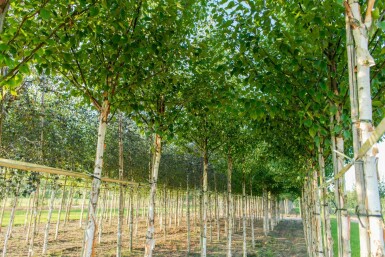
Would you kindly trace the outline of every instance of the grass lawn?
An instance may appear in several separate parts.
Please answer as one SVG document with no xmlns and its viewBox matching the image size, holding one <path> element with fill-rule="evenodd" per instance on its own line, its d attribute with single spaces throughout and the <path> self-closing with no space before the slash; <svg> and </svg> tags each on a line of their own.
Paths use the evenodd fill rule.
<svg viewBox="0 0 385 257">
<path fill-rule="evenodd" d="M 350 240 L 352 257 L 359 257 L 360 255 L 360 249 L 359 230 L 359 224 L 354 222 L 351 222 L 351 227 Z M 338 256 L 337 234 L 337 223 L 335 218 L 331 219 L 332 232 L 332 236 L 334 241 L 333 248 L 334 252 L 334 256 Z"/>
<path fill-rule="evenodd" d="M 14 225 L 24 225 L 26 211 L 24 210 L 16 210 L 15 216 Z M 80 218 L 81 210 L 79 209 L 75 209 L 71 210 L 69 219 L 74 220 L 79 220 Z M 9 222 L 10 215 L 10 211 L 5 211 L 4 216 L 2 227 L 7 227 Z M 41 214 L 41 216 L 40 221 L 44 223 L 45 222 L 47 221 L 48 214 L 48 210 L 43 210 Z M 58 211 L 54 210 L 52 214 L 51 221 L 51 222 L 55 222 L 57 221 Z M 60 219 L 64 221 L 65 215 L 65 210 L 62 210 Z M 87 211 L 85 210 L 83 214 L 83 220 L 84 218 L 85 220 Z"/>
</svg>

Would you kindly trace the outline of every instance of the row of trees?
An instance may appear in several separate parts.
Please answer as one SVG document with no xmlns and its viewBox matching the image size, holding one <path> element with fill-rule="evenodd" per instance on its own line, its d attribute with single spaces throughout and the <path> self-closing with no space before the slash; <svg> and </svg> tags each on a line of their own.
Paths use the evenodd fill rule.
<svg viewBox="0 0 385 257">
<path fill-rule="evenodd" d="M 188 152 L 187 170 L 201 161 L 202 218 L 202 256 L 206 255 L 208 177 L 210 162 L 219 175 L 227 168 L 228 205 L 232 206 L 232 180 L 240 188 L 245 188 L 245 177 L 255 178 L 258 193 L 262 193 L 264 189 L 281 193 L 287 191 L 304 194 L 325 184 L 325 178 L 342 171 L 344 163 L 343 154 L 357 154 L 360 145 L 368 139 L 373 129 L 372 104 L 373 99 L 375 120 L 383 116 L 383 26 L 383 3 L 371 0 L 367 2 L 365 19 L 361 18 L 359 3 L 348 1 L 340 3 L 333 1 L 244 2 L 224 1 L 219 2 L 191 1 L 115 1 L 103 2 L 78 0 L 69 4 L 65 1 L 31 3 L 4 1 L 0 19 L 4 24 L 0 45 L 2 53 L 2 121 L 8 107 L 21 92 L 28 81 L 24 75 L 36 70 L 41 81 L 49 77 L 67 94 L 84 97 L 77 103 L 83 107 L 88 101 L 97 112 L 98 122 L 97 142 L 85 254 L 90 257 L 94 248 L 96 209 L 99 196 L 100 178 L 108 166 L 106 159 L 121 156 L 110 163 L 112 170 L 119 168 L 121 179 L 126 161 L 138 162 L 150 184 L 146 256 L 151 256 L 155 245 L 154 236 L 155 201 L 163 143 L 177 145 L 180 152 Z M 356 164 L 358 211 L 365 221 L 360 230 L 362 257 L 384 252 L 375 160 L 375 148 Z M 112 118 L 118 116 L 138 126 L 151 153 L 144 158 L 124 160 L 124 142 L 118 147 L 105 149 L 120 149 L 120 154 L 104 152 L 108 125 Z M 335 182 L 335 198 L 338 206 L 339 242 L 339 256 L 349 256 L 349 219 L 346 211 L 343 178 Z M 323 209 L 325 219 L 309 216 L 318 223 L 309 230 L 319 229 L 323 220 L 324 235 L 329 243 L 324 252 L 331 253 L 327 207 Z M 42 128 L 35 138 L 40 145 L 39 152 L 32 152 L 41 161 L 45 160 L 44 141 L 47 136 Z M 308 253 L 314 255 L 327 244 L 321 244 L 321 233 L 310 233 L 318 236 L 311 242 L 319 242 Z M 321 195 L 310 198 L 314 204 L 326 199 L 327 189 Z M 32 121 L 42 127 L 48 121 L 44 116 Z M 370 77 L 369 70 L 376 58 L 380 62 Z M 39 100 L 41 110 L 46 109 L 44 92 Z M 90 160 L 90 151 L 81 151 L 89 156 L 78 160 Z M 239 179 L 232 177 L 233 169 L 240 175 Z M 175 160 L 186 159 L 186 153 L 178 156 Z M 231 237 L 228 235 L 229 252 L 231 256 Z M 70 160 L 64 163 L 71 166 L 74 162 Z M 68 155 L 72 159 L 75 151 Z"/>
</svg>

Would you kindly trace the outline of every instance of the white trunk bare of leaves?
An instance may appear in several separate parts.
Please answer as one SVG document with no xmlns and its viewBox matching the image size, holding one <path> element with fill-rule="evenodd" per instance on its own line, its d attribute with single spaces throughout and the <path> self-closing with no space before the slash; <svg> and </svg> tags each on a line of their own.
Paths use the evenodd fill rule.
<svg viewBox="0 0 385 257">
<path fill-rule="evenodd" d="M 314 206 L 315 213 L 314 211 L 315 219 L 315 226 L 316 232 L 315 230 L 316 246 L 316 256 L 322 257 L 324 256 L 323 247 L 322 235 L 321 220 L 321 212 L 319 194 L 320 191 L 318 185 L 318 172 L 314 171 L 313 175 L 313 179 L 312 181 L 313 185 L 314 203 L 313 202 Z"/>
<path fill-rule="evenodd" d="M 318 147 L 318 153 L 319 157 L 318 160 L 319 162 L 320 176 L 322 195 L 322 217 L 324 226 L 324 234 L 323 232 L 324 240 L 324 252 L 326 257 L 333 257 L 334 253 L 333 252 L 333 240 L 331 232 L 330 213 L 330 209 L 328 204 L 327 193 L 327 188 L 323 186 L 325 182 L 325 163 L 323 154 L 323 150 L 319 145 Z M 285 200 L 285 213 L 287 213 L 288 207 L 288 202 L 286 198 Z"/>
<path fill-rule="evenodd" d="M 95 163 L 90 198 L 88 221 L 86 229 L 85 238 L 84 257 L 88 257 L 95 256 L 96 252 L 95 253 L 96 240 L 97 222 L 96 213 L 101 181 L 103 165 L 103 158 L 105 146 L 105 139 L 107 128 L 107 121 L 110 108 L 110 104 L 106 96 L 100 111 L 97 145 Z"/>
<path fill-rule="evenodd" d="M 1 231 L 2 225 L 4 214 L 5 208 L 7 201 L 8 198 L 6 193 L 3 200 L 2 208 L 0 216 L 0 233 Z M 28 210 L 27 211 L 28 213 Z"/>
<path fill-rule="evenodd" d="M 228 161 L 227 182 L 227 233 L 227 257 L 231 257 L 232 255 L 232 242 L 233 224 L 232 220 L 233 210 L 232 187 L 232 174 L 233 164 L 230 147 L 229 149 L 227 163 Z"/>
<path fill-rule="evenodd" d="M 187 174 L 187 181 L 186 194 L 187 216 L 186 214 L 187 224 L 187 256 L 189 256 L 191 249 L 190 244 L 191 240 L 190 229 L 190 210 L 189 187 L 189 174 Z"/>
<path fill-rule="evenodd" d="M 202 243 L 201 252 L 201 257 L 206 257 L 207 251 L 207 219 L 208 201 L 207 197 L 208 185 L 208 162 L 207 143 L 207 139 L 206 139 L 203 151 L 203 170 L 202 191 L 202 221 L 201 221 L 203 226 L 202 228 L 201 239 Z"/>
<path fill-rule="evenodd" d="M 61 213 L 62 209 L 65 199 L 65 192 L 67 180 L 67 176 L 66 175 L 64 182 L 63 188 L 62 191 L 61 200 L 58 212 L 56 227 L 55 234 L 55 240 L 57 240 L 59 230 L 60 222 Z"/>
<path fill-rule="evenodd" d="M 121 183 L 119 186 L 119 210 L 118 221 L 117 242 L 117 252 L 116 256 L 119 257 L 121 256 L 122 238 L 122 229 L 124 214 L 124 197 L 123 186 Z M 123 180 L 124 173 L 123 166 L 123 127 L 122 115 L 120 112 L 119 119 L 119 180 Z"/>
<path fill-rule="evenodd" d="M 14 221 L 16 208 L 17 206 L 18 200 L 19 188 L 20 184 L 18 184 L 17 187 L 15 196 L 11 211 L 10 218 L 6 234 L 5 235 L 3 248 L 2 257 L 6 257 L 7 255 L 7 247 L 8 241 L 11 236 L 11 233 Z"/>
<path fill-rule="evenodd" d="M 247 257 L 247 241 L 246 226 L 246 186 L 245 175 L 245 171 L 243 171 L 242 191 L 242 211 L 243 237 L 243 257 Z"/>
<path fill-rule="evenodd" d="M 35 236 L 37 233 L 37 226 L 38 212 L 39 194 L 39 186 L 40 188 L 39 182 L 36 187 L 36 189 L 34 199 L 35 202 L 34 205 L 32 217 L 33 217 L 33 225 L 32 232 L 29 245 L 28 256 L 29 257 L 34 255 L 34 251 L 33 251 Z"/>
<path fill-rule="evenodd" d="M 254 223 L 255 213 L 256 209 L 255 200 L 253 197 L 252 184 L 252 179 L 250 182 L 250 197 L 252 202 L 251 203 L 251 227 L 252 245 L 252 249 L 255 249 L 255 240 Z"/>
<path fill-rule="evenodd" d="M 262 211 L 263 209 L 263 231 L 265 236 L 267 236 L 269 232 L 269 216 L 268 199 L 268 193 L 266 189 L 264 189 L 262 198 L 263 204 Z"/>
<path fill-rule="evenodd" d="M 133 194 L 134 196 L 133 188 L 131 188 L 130 191 L 130 199 L 129 216 L 129 229 L 130 233 L 129 244 L 129 250 L 130 254 L 132 252 L 133 244 L 133 227 L 134 229 L 133 222 L 133 218 L 134 214 L 133 209 L 133 200 L 134 202 Z"/>
<path fill-rule="evenodd" d="M 143 255 L 146 257 L 151 257 L 155 246 L 155 228 L 154 224 L 155 220 L 155 208 L 156 192 L 159 168 L 161 156 L 161 146 L 162 140 L 160 135 L 156 133 L 154 144 L 154 152 L 152 168 L 151 175 L 151 183 L 148 213 L 148 226 L 146 234 L 145 254 Z"/>
<path fill-rule="evenodd" d="M 368 37 L 369 31 L 372 25 L 372 10 L 374 6 L 375 0 L 371 0 L 367 1 L 367 8 L 364 21 L 361 16 L 360 5 L 358 1 L 348 0 L 345 4 L 354 40 L 355 50 L 356 79 L 358 94 L 358 105 L 359 121 L 357 123 L 360 136 L 359 140 L 361 144 L 369 138 L 374 130 L 372 118 L 372 106 L 370 76 L 370 67 L 376 65 L 368 49 Z M 378 186 L 377 167 L 376 162 L 378 150 L 374 145 L 365 155 L 363 159 L 364 163 L 363 168 L 364 176 L 362 184 L 366 186 L 364 195 L 366 203 L 366 211 L 359 210 L 360 219 L 365 220 L 360 229 L 368 232 L 368 241 L 365 237 L 361 231 L 359 236 L 363 236 L 362 241 L 361 256 L 384 256 L 384 237 L 383 228 L 384 226 L 381 213 L 381 209 Z M 363 186 L 359 186 L 357 194 L 361 199 Z M 367 248 L 367 253 L 363 252 L 362 248 Z"/>
<path fill-rule="evenodd" d="M 349 19 L 347 11 L 345 15 L 346 27 L 346 42 L 348 62 L 349 83 L 351 119 L 352 123 L 353 147 L 355 156 L 359 152 L 360 142 L 358 124 L 359 119 L 358 112 L 358 98 L 357 81 L 355 71 L 356 64 L 355 63 L 355 50 L 351 28 Z M 355 162 L 354 166 L 355 170 L 355 177 L 356 181 L 355 185 L 357 197 L 357 209 L 359 213 L 365 213 L 366 197 L 366 189 L 364 178 L 363 162 L 364 161 L 360 160 Z M 360 256 L 365 257 L 369 256 L 369 251 L 370 247 L 369 238 L 366 228 L 368 225 L 368 219 L 364 217 L 361 221 L 359 228 L 360 240 Z"/>
<path fill-rule="evenodd" d="M 52 188 L 50 202 L 48 215 L 47 219 L 47 223 L 45 229 L 44 237 L 42 254 L 45 255 L 48 247 L 48 243 L 49 231 L 52 214 L 54 208 L 53 204 L 54 206 L 55 193 L 56 191 L 54 187 L 55 187 L 55 184 Z"/>
<path fill-rule="evenodd" d="M 87 185 L 86 185 L 83 191 L 83 195 L 81 207 L 81 211 L 80 215 L 79 226 L 81 228 L 83 224 L 83 220 L 84 208 L 86 199 L 87 191 Z"/>
</svg>

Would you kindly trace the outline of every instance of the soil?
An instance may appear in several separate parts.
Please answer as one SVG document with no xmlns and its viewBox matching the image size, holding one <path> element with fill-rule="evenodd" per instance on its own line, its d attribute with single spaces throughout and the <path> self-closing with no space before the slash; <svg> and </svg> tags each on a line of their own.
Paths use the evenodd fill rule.
<svg viewBox="0 0 385 257">
<path fill-rule="evenodd" d="M 255 250 L 251 246 L 251 238 L 250 227 L 247 228 L 248 239 L 247 243 L 248 251 L 248 256 L 261 256 L 265 257 L 274 256 L 297 257 L 307 256 L 302 224 L 301 220 L 286 219 L 281 221 L 271 233 L 266 237 L 263 236 L 262 221 L 259 220 L 255 222 Z M 78 221 L 70 221 L 65 226 L 62 222 L 57 241 L 53 240 L 56 223 L 51 223 L 50 232 L 50 239 L 48 245 L 48 254 L 45 256 L 79 256 L 82 250 L 82 245 L 84 229 L 84 223 L 81 228 Z M 153 256 L 166 257 L 187 256 L 187 232 L 184 217 L 182 222 L 180 222 L 181 226 L 176 226 L 175 222 L 167 227 L 166 241 L 163 234 L 158 225 L 156 227 L 156 245 Z M 145 218 L 139 221 L 136 236 L 134 227 L 133 252 L 129 253 L 129 232 L 127 223 L 124 225 L 123 233 L 122 256 L 143 256 L 143 248 L 145 239 L 146 225 Z M 117 219 L 104 222 L 101 242 L 97 247 L 97 256 L 115 256 L 116 248 L 116 230 Z M 212 233 L 210 238 L 210 226 L 208 226 L 207 235 L 208 246 L 207 249 L 207 256 L 226 256 L 225 220 L 221 220 L 221 224 L 220 241 L 217 240 L 217 236 L 215 222 L 213 222 Z M 28 245 L 26 242 L 26 229 L 22 226 L 17 226 L 13 228 L 12 237 L 8 244 L 7 256 L 27 256 L 28 252 Z M 191 254 L 188 256 L 200 256 L 199 235 L 199 224 L 194 225 L 193 218 L 191 224 Z M 236 220 L 232 246 L 233 252 L 233 256 L 242 256 L 242 231 L 239 225 L 240 223 Z M 34 247 L 34 256 L 42 256 L 41 254 L 45 224 L 40 224 Z M 4 228 L 0 236 L 1 248 L 0 253 L 2 252 L 5 229 Z"/>
</svg>

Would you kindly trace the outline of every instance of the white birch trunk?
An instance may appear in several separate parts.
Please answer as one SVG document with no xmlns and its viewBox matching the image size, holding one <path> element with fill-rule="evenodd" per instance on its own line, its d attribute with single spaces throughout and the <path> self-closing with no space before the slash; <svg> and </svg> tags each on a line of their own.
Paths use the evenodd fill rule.
<svg viewBox="0 0 385 257">
<path fill-rule="evenodd" d="M 83 193 L 83 197 L 81 207 L 81 211 L 79 223 L 79 227 L 81 228 L 83 224 L 83 219 L 84 209 L 86 198 L 87 192 L 87 188 L 84 188 Z"/>
<path fill-rule="evenodd" d="M 233 163 L 231 153 L 231 148 L 229 148 L 228 152 L 228 156 L 227 163 L 228 161 L 227 182 L 227 257 L 231 257 L 232 255 L 232 241 L 233 225 L 232 220 L 233 210 L 232 189 L 232 175 Z"/>
<path fill-rule="evenodd" d="M 190 208 L 189 191 L 189 174 L 187 174 L 187 181 L 186 198 L 186 207 L 187 213 L 186 217 L 187 221 L 187 256 L 189 256 L 191 249 L 190 244 L 191 240 L 190 229 Z"/>
<path fill-rule="evenodd" d="M 33 212 L 33 226 L 32 233 L 29 245 L 28 256 L 28 257 L 33 256 L 34 252 L 33 251 L 35 235 L 37 234 L 37 224 L 38 212 L 39 194 L 39 183 L 38 183 L 36 188 L 35 195 L 35 200 Z"/>
<path fill-rule="evenodd" d="M 357 83 L 355 69 L 356 65 L 355 56 L 355 49 L 348 14 L 346 13 L 345 17 L 346 25 L 346 42 L 348 62 L 349 83 L 351 119 L 352 123 L 353 146 L 354 154 L 355 156 L 358 152 L 360 147 L 360 141 L 358 127 L 359 116 L 358 115 L 358 96 Z M 364 175 L 363 162 L 361 160 L 354 162 L 355 173 L 355 177 L 356 181 L 355 185 L 357 197 L 358 211 L 360 213 L 365 213 L 366 209 L 366 188 L 364 179 Z M 360 242 L 360 256 L 365 257 L 369 256 L 369 251 L 370 247 L 369 236 L 366 228 L 368 225 L 368 219 L 365 217 L 361 219 L 361 225 L 359 226 Z"/>
<path fill-rule="evenodd" d="M 44 235 L 43 247 L 42 254 L 45 255 L 47 250 L 48 245 L 49 229 L 52 215 L 55 196 L 56 189 L 55 191 L 54 187 L 56 186 L 53 186 L 52 189 L 50 201 L 49 210 L 47 220 L 47 222 Z"/>
<path fill-rule="evenodd" d="M 202 220 L 203 226 L 202 228 L 203 230 L 201 234 L 202 245 L 201 250 L 201 257 L 206 257 L 207 251 L 207 216 L 208 202 L 207 198 L 208 184 L 208 163 L 207 142 L 207 138 L 205 141 L 203 152 L 203 162 L 204 160 L 203 167 L 203 182 L 202 189 L 203 193 L 202 198 Z"/>
<path fill-rule="evenodd" d="M 325 181 L 325 163 L 323 155 L 323 150 L 319 145 L 318 147 L 318 151 L 319 159 L 318 157 L 320 173 L 320 178 L 322 190 L 322 217 L 324 226 L 324 231 L 323 235 L 324 239 L 324 252 L 326 257 L 333 257 L 334 253 L 333 252 L 333 240 L 331 232 L 330 214 L 330 210 L 329 206 L 327 202 L 327 189 L 328 188 L 324 187 Z M 288 201 L 289 200 L 285 199 L 285 213 L 287 213 L 288 207 Z"/>
<path fill-rule="evenodd" d="M 6 234 L 5 235 L 3 249 L 2 257 L 6 257 L 7 255 L 7 246 L 9 238 L 10 238 L 12 229 L 15 216 L 15 213 L 18 201 L 18 197 L 19 185 L 17 187 L 17 191 L 15 197 L 10 216 L 10 218 Z"/>
<path fill-rule="evenodd" d="M 133 200 L 134 202 L 133 195 L 133 188 L 131 188 L 130 191 L 130 199 L 129 216 L 129 228 L 130 234 L 129 245 L 129 249 L 130 253 L 132 252 L 133 242 L 133 215 L 134 217 L 133 208 Z"/>
<path fill-rule="evenodd" d="M 117 252 L 116 256 L 119 257 L 121 256 L 122 238 L 122 229 L 124 214 L 124 198 L 123 185 L 119 183 L 119 210 L 118 221 L 117 242 Z M 122 129 L 123 123 L 122 118 L 122 114 L 120 114 L 119 117 L 119 180 L 123 180 L 124 173 L 123 166 L 124 168 L 123 157 L 123 127 Z"/>
<path fill-rule="evenodd" d="M 265 188 L 263 191 L 263 199 L 262 197 L 263 205 L 262 209 L 263 211 L 263 228 L 264 236 L 267 236 L 269 232 L 269 219 L 268 214 L 269 210 L 268 205 L 268 193 Z"/>
<path fill-rule="evenodd" d="M 362 20 L 359 2 L 349 0 L 348 3 L 350 10 L 348 10 L 356 51 L 356 59 L 358 99 L 359 127 L 361 137 L 360 140 L 361 144 L 368 140 L 374 130 L 372 118 L 372 108 L 370 76 L 370 69 L 375 63 L 368 49 L 368 34 L 372 24 L 372 9 L 376 0 L 371 0 L 367 1 L 367 7 L 365 21 Z M 384 226 L 382 218 L 380 200 L 379 196 L 376 157 L 378 150 L 374 145 L 365 155 L 363 159 L 364 163 L 364 183 L 366 186 L 366 213 L 361 213 L 361 216 L 368 218 L 366 230 L 368 231 L 369 243 L 368 255 L 363 252 L 364 256 L 384 256 L 384 235 L 383 228 Z"/>
<path fill-rule="evenodd" d="M 151 184 L 148 213 L 148 226 L 146 236 L 145 252 L 144 257 L 151 257 L 155 246 L 155 237 L 154 239 L 155 231 L 154 225 L 155 219 L 155 206 L 156 194 L 158 175 L 159 168 L 161 156 L 161 146 L 162 140 L 160 135 L 156 133 L 154 144 L 154 153 L 152 169 L 151 174 Z"/>
<path fill-rule="evenodd" d="M 61 200 L 58 212 L 56 227 L 55 236 L 55 240 L 57 240 L 59 229 L 61 213 L 63 204 L 64 204 L 65 199 L 64 195 L 65 197 L 65 192 L 67 179 L 67 175 L 65 178 L 62 194 L 61 199 Z"/>
<path fill-rule="evenodd" d="M 85 235 L 85 246 L 84 257 L 88 257 L 95 256 L 96 234 L 97 229 L 96 224 L 96 213 L 101 181 L 103 165 L 103 159 L 105 144 L 105 139 L 107 128 L 107 120 L 110 108 L 110 104 L 106 96 L 105 97 L 102 107 L 100 111 L 97 145 L 95 163 L 91 192 L 90 197 L 90 201 L 88 215 L 88 222 Z"/>
<path fill-rule="evenodd" d="M 321 212 L 319 195 L 318 180 L 318 172 L 314 170 L 313 175 L 313 179 L 312 181 L 313 185 L 314 203 L 314 207 L 315 213 L 314 211 L 315 219 L 315 226 L 316 232 L 315 230 L 316 246 L 316 256 L 322 257 L 324 256 L 323 247 L 322 233 L 321 222 Z"/>
<path fill-rule="evenodd" d="M 245 171 L 243 171 L 242 191 L 242 215 L 243 239 L 243 257 L 247 257 L 247 247 L 246 236 L 247 238 L 246 229 L 246 188 L 245 175 Z"/>
<path fill-rule="evenodd" d="M 7 201 L 8 198 L 6 193 L 3 200 L 2 208 L 0 216 L 0 233 L 1 231 L 2 225 L 4 214 L 5 208 Z M 28 214 L 28 209 L 27 212 Z"/>
</svg>

